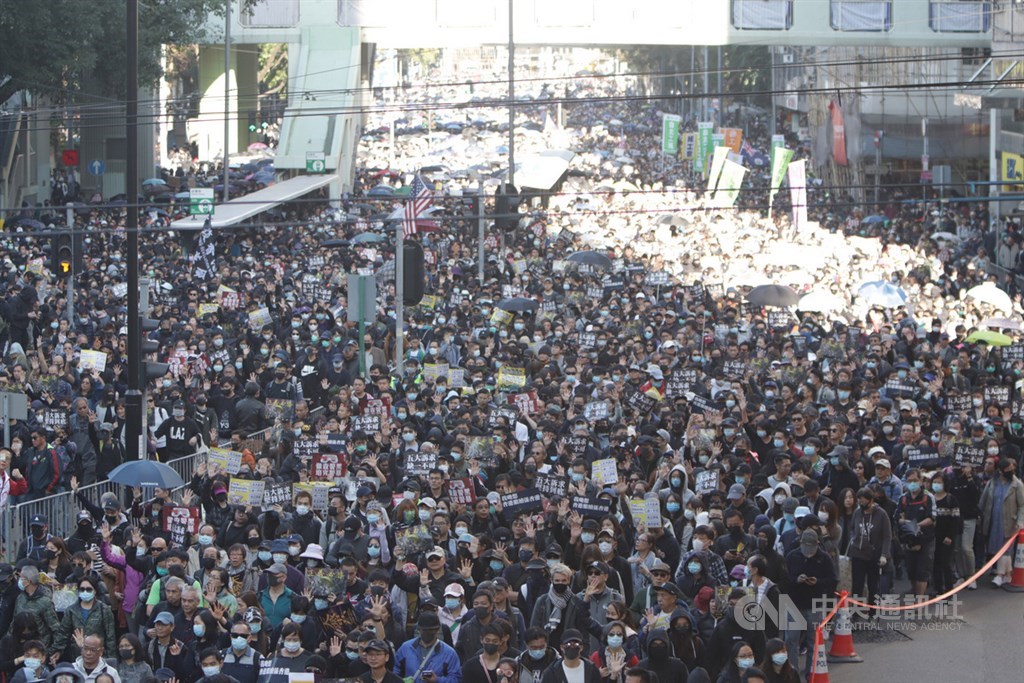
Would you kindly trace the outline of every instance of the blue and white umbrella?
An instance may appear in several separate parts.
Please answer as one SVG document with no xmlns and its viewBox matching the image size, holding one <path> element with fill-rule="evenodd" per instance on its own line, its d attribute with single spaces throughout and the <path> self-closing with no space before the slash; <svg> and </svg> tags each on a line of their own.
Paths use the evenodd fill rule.
<svg viewBox="0 0 1024 683">
<path fill-rule="evenodd" d="M 123 463 L 110 472 L 109 479 L 114 482 L 133 487 L 154 486 L 167 489 L 183 486 L 184 482 L 181 476 L 170 466 L 153 460 L 139 460 Z"/>
<path fill-rule="evenodd" d="M 899 287 L 889 282 L 879 281 L 865 283 L 858 289 L 858 294 L 868 305 L 885 308 L 894 308 L 902 306 L 906 303 L 907 297 L 906 293 Z"/>
</svg>

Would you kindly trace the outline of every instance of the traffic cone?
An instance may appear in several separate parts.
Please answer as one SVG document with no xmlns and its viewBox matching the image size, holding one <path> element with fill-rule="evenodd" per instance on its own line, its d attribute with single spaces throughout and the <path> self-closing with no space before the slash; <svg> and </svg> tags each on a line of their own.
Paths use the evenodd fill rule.
<svg viewBox="0 0 1024 683">
<path fill-rule="evenodd" d="M 1012 592 L 1024 592 L 1024 528 L 1018 534 L 1014 553 L 1013 570 L 1010 583 L 1004 584 L 1002 589 Z"/>
<path fill-rule="evenodd" d="M 831 647 L 828 653 L 828 661 L 838 663 L 860 663 L 864 660 L 858 656 L 854 649 L 852 634 L 852 623 L 847 602 L 848 595 L 845 591 L 841 593 L 840 604 L 836 624 L 833 631 Z"/>
<path fill-rule="evenodd" d="M 823 632 L 823 627 L 819 626 L 816 630 L 815 639 L 815 655 L 808 683 L 829 683 L 828 663 L 828 658 L 825 647 Z"/>
</svg>

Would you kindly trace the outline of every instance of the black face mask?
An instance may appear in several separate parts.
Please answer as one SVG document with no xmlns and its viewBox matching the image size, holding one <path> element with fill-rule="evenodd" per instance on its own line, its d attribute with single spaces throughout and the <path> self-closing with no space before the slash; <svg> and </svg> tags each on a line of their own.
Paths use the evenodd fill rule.
<svg viewBox="0 0 1024 683">
<path fill-rule="evenodd" d="M 556 594 L 564 594 L 568 590 L 569 586 L 566 584 L 553 584 L 552 587 Z"/>
<path fill-rule="evenodd" d="M 259 546 L 260 540 L 257 536 L 256 538 L 251 538 L 247 539 L 247 545 L 251 548 L 255 548 Z"/>
<path fill-rule="evenodd" d="M 213 569 L 215 565 L 215 558 L 205 557 L 202 558 L 200 563 L 202 568 L 206 571 L 209 571 Z"/>
<path fill-rule="evenodd" d="M 566 659 L 571 660 L 575 660 L 579 658 L 581 653 L 581 648 L 578 646 L 572 645 L 574 646 L 565 646 L 563 649 L 563 653 Z"/>
<path fill-rule="evenodd" d="M 734 526 L 729 528 L 729 533 L 731 537 L 736 538 L 741 538 L 743 535 L 743 528 Z"/>
<path fill-rule="evenodd" d="M 660 662 L 666 660 L 668 656 L 668 650 L 667 646 L 660 644 L 656 645 L 651 645 L 648 650 L 649 656 L 652 661 Z"/>
<path fill-rule="evenodd" d="M 494 643 L 483 643 L 482 646 L 485 653 L 489 655 L 492 655 L 498 652 L 499 645 Z"/>
<path fill-rule="evenodd" d="M 867 510 L 869 509 L 871 504 L 869 500 L 864 502 L 859 502 L 859 507 L 863 510 Z"/>
</svg>

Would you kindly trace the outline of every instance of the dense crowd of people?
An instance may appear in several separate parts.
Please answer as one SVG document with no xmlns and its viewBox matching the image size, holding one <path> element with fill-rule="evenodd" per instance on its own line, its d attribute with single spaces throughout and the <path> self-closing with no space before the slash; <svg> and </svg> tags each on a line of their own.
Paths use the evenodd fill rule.
<svg viewBox="0 0 1024 683">
<path fill-rule="evenodd" d="M 101 206 L 79 215 L 87 251 L 70 318 L 66 313 L 68 284 L 48 275 L 41 245 L 27 234 L 7 235 L 3 388 L 28 394 L 30 418 L 5 425 L 12 447 L 0 449 L 0 504 L 27 511 L 37 499 L 61 493 L 81 507 L 73 529 L 52 528 L 46 516 L 32 513 L 26 538 L 7 538 L 0 583 L 0 675 L 16 683 L 65 674 L 90 683 L 284 683 L 292 674 L 378 683 L 804 681 L 814 654 L 813 633 L 840 587 L 872 604 L 891 594 L 925 596 L 978 587 L 978 563 L 1001 554 L 991 584 L 1012 579 L 1005 544 L 1024 527 L 1024 484 L 1018 476 L 1024 433 L 1021 347 L 966 342 L 990 314 L 1019 315 L 1019 306 L 964 296 L 970 287 L 992 280 L 1013 288 L 1001 266 L 1020 233 L 976 210 L 889 200 L 871 209 L 822 185 L 810 191 L 812 227 L 794 236 L 783 191 L 769 216 L 767 177 L 751 171 L 736 210 L 707 209 L 701 177 L 658 151 L 659 115 L 653 108 L 631 102 L 571 108 L 560 138 L 579 155 L 563 184 L 527 208 L 516 230 L 489 238 L 482 282 L 477 276 L 476 219 L 460 194 L 468 183 L 487 186 L 489 175 L 451 173 L 435 197 L 437 229 L 417 236 L 427 252 L 427 296 L 396 322 L 389 241 L 356 241 L 342 250 L 323 242 L 381 228 L 394 200 L 369 191 L 394 174 L 363 168 L 356 190 L 341 202 L 299 201 L 260 222 L 215 232 L 213 270 L 197 274 L 196 237 L 171 234 L 162 216 L 146 213 L 142 257 L 159 329 L 149 334 L 171 369 L 147 388 L 148 455 L 167 463 L 224 443 L 234 457 L 201 456 L 185 489 L 93 495 L 91 487 L 125 459 L 126 338 L 123 209 Z M 831 294 L 833 308 L 767 307 L 746 301 L 748 287 L 765 282 Z M 377 274 L 380 294 L 376 320 L 363 331 L 346 316 L 346 275 Z M 881 306 L 859 292 L 873 278 L 902 288 L 906 304 Z M 747 620 L 744 604 L 767 602 L 800 615 L 787 623 Z M 405 354 L 393 360 L 397 325 L 404 325 Z M 572 263 L 566 256 L 591 249 L 605 256 Z M 949 222 L 957 239 L 929 239 Z M 581 98 L 608 86 L 581 86 Z"/>
</svg>

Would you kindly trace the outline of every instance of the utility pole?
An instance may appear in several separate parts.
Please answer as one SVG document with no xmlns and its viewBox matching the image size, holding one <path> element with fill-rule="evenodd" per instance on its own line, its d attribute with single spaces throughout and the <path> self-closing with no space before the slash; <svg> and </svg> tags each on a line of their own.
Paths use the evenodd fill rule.
<svg viewBox="0 0 1024 683">
<path fill-rule="evenodd" d="M 480 286 L 483 286 L 485 278 L 485 208 L 486 194 L 481 183 L 477 197 L 478 213 L 478 277 Z"/>
<path fill-rule="evenodd" d="M 225 0 L 225 28 L 224 51 L 224 132 L 223 155 L 223 202 L 227 202 L 229 198 L 229 162 L 230 118 L 230 52 L 231 30 L 231 4 L 233 0 Z"/>
<path fill-rule="evenodd" d="M 397 222 L 396 230 L 395 279 L 395 300 L 396 322 L 395 353 L 395 372 L 401 372 L 404 352 L 404 219 Z M 411 197 L 405 201 L 414 201 Z"/>
<path fill-rule="evenodd" d="M 127 91 L 126 114 L 126 188 L 129 198 L 127 205 L 127 243 L 128 317 L 127 324 L 128 332 L 127 347 L 128 363 L 126 403 L 126 428 L 125 443 L 127 460 L 143 459 L 147 453 L 144 438 L 144 422 L 142 392 L 141 324 L 139 310 L 139 209 L 137 196 L 139 184 L 138 149 L 138 0 L 127 0 Z"/>
<path fill-rule="evenodd" d="M 67 318 L 70 329 L 74 329 L 74 319 L 75 313 L 74 300 L 74 266 L 77 255 L 75 252 L 75 247 L 77 243 L 74 233 L 75 228 L 74 215 L 74 204 L 69 202 L 66 206 L 66 222 L 67 228 L 71 235 L 72 255 L 72 262 L 70 278 L 67 284 Z"/>
<path fill-rule="evenodd" d="M 508 184 L 514 186 L 515 162 L 515 119 L 514 106 L 515 102 L 514 87 L 515 83 L 514 66 L 514 25 L 513 0 L 509 0 L 508 5 L 508 73 L 509 85 L 508 89 L 509 97 L 509 124 L 508 155 L 509 161 Z"/>
</svg>

